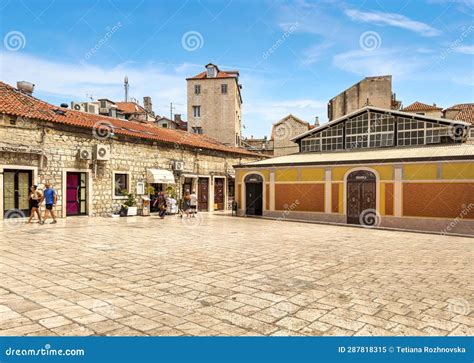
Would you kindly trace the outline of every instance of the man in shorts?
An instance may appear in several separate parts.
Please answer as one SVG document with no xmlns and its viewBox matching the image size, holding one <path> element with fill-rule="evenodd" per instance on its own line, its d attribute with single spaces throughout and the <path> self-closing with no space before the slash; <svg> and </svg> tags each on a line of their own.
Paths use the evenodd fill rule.
<svg viewBox="0 0 474 363">
<path fill-rule="evenodd" d="M 195 192 L 196 191 L 192 191 L 192 192 L 190 195 L 190 202 L 189 200 L 190 208 L 190 213 L 192 217 L 195 217 L 195 215 L 197 212 L 197 196 Z"/>
<path fill-rule="evenodd" d="M 44 198 L 46 208 L 43 219 L 41 224 L 45 224 L 44 223 L 50 214 L 53 220 L 54 221 L 50 223 L 52 224 L 56 224 L 57 222 L 56 217 L 54 212 L 54 208 L 57 202 L 57 194 L 55 190 L 51 187 L 51 183 L 50 182 L 46 182 L 45 187 L 45 189 L 43 193 L 43 200 Z"/>
</svg>

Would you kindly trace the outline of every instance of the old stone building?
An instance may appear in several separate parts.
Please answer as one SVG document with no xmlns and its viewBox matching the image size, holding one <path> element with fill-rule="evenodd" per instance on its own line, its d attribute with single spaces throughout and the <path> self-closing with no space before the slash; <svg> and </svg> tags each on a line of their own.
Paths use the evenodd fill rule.
<svg viewBox="0 0 474 363">
<path fill-rule="evenodd" d="M 272 125 L 272 137 L 274 149 L 274 156 L 288 155 L 289 154 L 297 153 L 299 150 L 298 144 L 291 140 L 296 136 L 308 131 L 312 127 L 309 123 L 294 116 L 290 114 Z"/>
<path fill-rule="evenodd" d="M 397 101 L 394 93 L 392 93 L 392 75 L 383 76 L 367 77 L 342 92 L 333 98 L 328 103 L 328 120 L 330 121 L 355 111 L 365 106 L 372 106 L 387 109 L 399 109 L 402 103 Z"/>
<path fill-rule="evenodd" d="M 238 71 L 222 71 L 216 65 L 209 63 L 206 67 L 205 71 L 193 77 L 187 78 L 187 100 L 188 122 L 188 131 L 209 136 L 225 144 L 232 146 L 240 146 L 241 138 L 241 107 L 242 103 L 241 88 Z"/>
<path fill-rule="evenodd" d="M 59 107 L 49 104 L 4 83 L 0 82 L 0 219 L 28 213 L 28 190 L 31 185 L 38 184 L 41 188 L 46 181 L 50 181 L 59 194 L 57 212 L 60 217 L 81 215 L 105 216 L 118 211 L 125 198 L 124 190 L 135 195 L 140 209 L 145 199 L 155 192 L 172 185 L 179 197 L 185 189 L 197 191 L 200 210 L 209 211 L 227 209 L 234 196 L 234 170 L 232 166 L 262 158 L 252 152 L 224 145 L 208 137 L 182 131 L 165 129 L 151 124 L 118 119 Z"/>
</svg>

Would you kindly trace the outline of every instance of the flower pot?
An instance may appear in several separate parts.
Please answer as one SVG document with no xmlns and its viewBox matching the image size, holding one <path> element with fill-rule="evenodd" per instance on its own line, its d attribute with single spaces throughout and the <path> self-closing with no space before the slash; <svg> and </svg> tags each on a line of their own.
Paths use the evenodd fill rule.
<svg viewBox="0 0 474 363">
<path fill-rule="evenodd" d="M 128 207 L 127 210 L 127 216 L 136 216 L 137 214 L 137 207 Z"/>
</svg>

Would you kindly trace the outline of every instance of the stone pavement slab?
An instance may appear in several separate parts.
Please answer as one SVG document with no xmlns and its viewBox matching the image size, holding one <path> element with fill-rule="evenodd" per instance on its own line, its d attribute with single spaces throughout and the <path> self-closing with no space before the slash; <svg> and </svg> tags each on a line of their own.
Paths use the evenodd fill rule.
<svg viewBox="0 0 474 363">
<path fill-rule="evenodd" d="M 162 221 L 155 217 L 103 218 L 70 218 L 61 220 L 55 225 L 0 222 L 0 335 L 291 335 L 472 335 L 474 330 L 473 239 L 459 237 L 235 217 L 223 214 L 200 213 L 192 223 L 170 215 Z"/>
</svg>

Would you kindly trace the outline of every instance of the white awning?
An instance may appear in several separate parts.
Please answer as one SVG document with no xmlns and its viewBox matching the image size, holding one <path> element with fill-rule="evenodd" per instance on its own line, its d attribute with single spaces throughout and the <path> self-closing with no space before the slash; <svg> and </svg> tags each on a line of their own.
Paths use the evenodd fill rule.
<svg viewBox="0 0 474 363">
<path fill-rule="evenodd" d="M 174 184 L 175 182 L 174 176 L 172 172 L 168 170 L 162 169 L 147 169 L 147 182 L 149 183 L 164 184 Z"/>
</svg>

